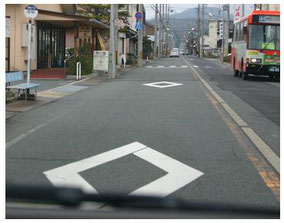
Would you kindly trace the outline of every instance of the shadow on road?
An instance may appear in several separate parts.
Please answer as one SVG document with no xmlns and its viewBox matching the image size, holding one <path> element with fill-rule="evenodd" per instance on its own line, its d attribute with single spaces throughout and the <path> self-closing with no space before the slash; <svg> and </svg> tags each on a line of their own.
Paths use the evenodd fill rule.
<svg viewBox="0 0 284 223">
<path fill-rule="evenodd" d="M 266 82 L 279 82 L 277 83 L 281 82 L 278 80 L 274 80 L 269 77 L 265 76 L 254 76 L 250 75 L 248 80 L 251 81 Z"/>
</svg>

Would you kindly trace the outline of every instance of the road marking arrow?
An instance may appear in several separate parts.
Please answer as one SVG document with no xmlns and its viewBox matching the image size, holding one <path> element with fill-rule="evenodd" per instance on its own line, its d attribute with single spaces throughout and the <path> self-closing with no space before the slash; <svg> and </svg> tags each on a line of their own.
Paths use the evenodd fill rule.
<svg viewBox="0 0 284 223">
<path fill-rule="evenodd" d="M 167 172 L 166 175 L 150 183 L 139 188 L 131 193 L 137 195 L 141 194 L 150 195 L 150 194 L 155 195 L 166 196 L 186 185 L 203 175 L 203 173 L 176 160 L 144 145 L 138 142 L 135 142 L 91 157 L 75 162 L 44 172 L 45 175 L 54 186 L 81 187 L 84 191 L 97 193 L 96 189 L 80 176 L 79 173 L 86 170 L 114 160 L 130 154 L 132 154 L 150 163 Z"/>
</svg>

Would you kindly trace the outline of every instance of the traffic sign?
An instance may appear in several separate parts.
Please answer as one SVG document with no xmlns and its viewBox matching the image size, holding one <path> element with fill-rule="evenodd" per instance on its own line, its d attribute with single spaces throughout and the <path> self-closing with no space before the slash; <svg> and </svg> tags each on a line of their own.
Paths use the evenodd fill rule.
<svg viewBox="0 0 284 223">
<path fill-rule="evenodd" d="M 28 5 L 27 7 L 26 5 L 24 12 L 25 16 L 29 19 L 33 19 L 37 17 L 38 13 L 38 12 L 37 8 L 33 5 Z"/>
<path fill-rule="evenodd" d="M 141 24 L 141 20 L 138 20 L 136 24 L 135 28 L 139 30 L 140 29 L 142 29 L 143 25 Z"/>
<path fill-rule="evenodd" d="M 141 12 L 137 12 L 135 15 L 136 19 L 139 20 L 143 18 L 143 14 Z"/>
</svg>

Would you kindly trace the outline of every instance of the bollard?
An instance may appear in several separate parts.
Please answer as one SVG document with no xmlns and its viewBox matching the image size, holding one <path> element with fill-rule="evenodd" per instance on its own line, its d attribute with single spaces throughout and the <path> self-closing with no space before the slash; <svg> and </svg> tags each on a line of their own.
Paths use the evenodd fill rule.
<svg viewBox="0 0 284 223">
<path fill-rule="evenodd" d="M 76 80 L 80 80 L 81 78 L 81 62 L 77 62 L 76 67 Z"/>
</svg>

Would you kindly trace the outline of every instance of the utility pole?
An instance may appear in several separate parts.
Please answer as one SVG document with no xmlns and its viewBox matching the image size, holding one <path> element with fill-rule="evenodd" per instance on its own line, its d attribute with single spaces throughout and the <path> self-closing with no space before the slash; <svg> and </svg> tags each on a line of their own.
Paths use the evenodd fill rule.
<svg viewBox="0 0 284 223">
<path fill-rule="evenodd" d="M 157 42 L 157 38 L 158 40 L 157 36 L 158 32 L 157 31 L 158 26 L 157 28 L 158 22 L 158 4 L 156 4 L 155 11 L 155 20 L 154 35 L 154 60 L 157 60 L 158 56 L 157 55 L 158 50 L 157 47 L 158 47 Z"/>
<path fill-rule="evenodd" d="M 169 9 L 170 11 L 169 7 L 169 3 L 167 6 L 166 16 L 167 14 L 166 18 L 167 18 L 166 26 L 167 30 L 166 31 L 166 57 L 168 56 L 169 46 L 169 36 L 168 38 L 169 34 Z"/>
<path fill-rule="evenodd" d="M 159 39 L 158 44 L 159 42 L 158 53 L 158 58 L 161 58 L 161 4 L 159 4 L 159 29 L 158 27 L 159 31 Z"/>
<path fill-rule="evenodd" d="M 226 46 L 225 55 L 227 56 L 229 52 L 229 41 L 230 25 L 230 8 L 229 4 L 226 5 L 227 15 L 227 19 L 226 34 Z"/>
<path fill-rule="evenodd" d="M 164 26 L 164 15 L 165 17 L 164 8 L 164 4 L 162 4 L 162 57 L 164 57 L 164 35 L 165 31 Z"/>
<path fill-rule="evenodd" d="M 204 52 L 203 48 L 204 42 L 204 4 L 202 4 L 202 18 L 201 33 L 201 47 L 200 54 L 200 58 L 203 58 L 203 54 Z"/>
<path fill-rule="evenodd" d="M 139 30 L 138 28 L 138 65 L 139 67 L 143 65 L 143 31 L 141 27 Z M 138 9 L 139 7 L 139 12 L 142 12 L 142 4 L 139 4 Z M 141 19 L 141 25 L 143 25 L 144 18 L 144 14 L 143 17 Z"/>
<path fill-rule="evenodd" d="M 198 13 L 196 14 L 198 14 L 197 18 L 198 32 L 197 38 L 198 38 L 197 42 L 198 48 L 198 56 L 200 56 L 200 4 L 198 4 Z"/>
<path fill-rule="evenodd" d="M 224 9 L 223 7 L 222 16 L 222 46 L 221 61 L 223 64 L 224 60 L 224 44 L 225 46 L 224 41 L 224 29 L 225 31 L 224 26 L 224 22 L 225 24 L 224 17 Z"/>
<path fill-rule="evenodd" d="M 109 64 L 109 74 L 110 78 L 116 78 L 117 70 L 116 66 L 117 50 L 117 29 L 115 26 L 115 20 L 117 19 L 118 11 L 118 5 L 116 4 L 111 4 L 111 10 L 110 29 L 110 45 Z"/>
</svg>

